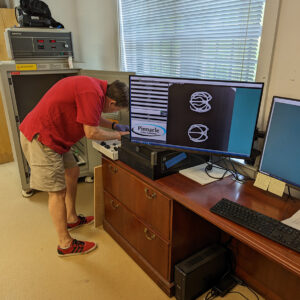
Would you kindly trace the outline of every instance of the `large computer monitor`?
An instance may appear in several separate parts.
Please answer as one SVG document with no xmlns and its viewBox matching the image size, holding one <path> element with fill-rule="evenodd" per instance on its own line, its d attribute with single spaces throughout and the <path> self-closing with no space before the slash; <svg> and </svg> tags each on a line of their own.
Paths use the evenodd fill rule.
<svg viewBox="0 0 300 300">
<path fill-rule="evenodd" d="M 274 97 L 270 114 L 263 151 L 260 163 L 259 170 L 261 172 L 295 186 L 300 187 L 300 100 L 288 99 L 289 98 Z"/>
<path fill-rule="evenodd" d="M 130 76 L 130 116 L 131 142 L 174 148 L 180 151 L 197 151 L 246 158 L 250 157 L 263 88 L 263 83 L 233 82 L 159 77 L 143 76 Z"/>
</svg>

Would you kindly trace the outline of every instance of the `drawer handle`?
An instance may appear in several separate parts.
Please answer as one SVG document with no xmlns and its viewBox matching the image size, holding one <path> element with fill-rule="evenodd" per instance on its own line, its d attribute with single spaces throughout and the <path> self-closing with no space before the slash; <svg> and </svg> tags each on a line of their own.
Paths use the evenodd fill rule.
<svg viewBox="0 0 300 300">
<path fill-rule="evenodd" d="M 111 205 L 114 210 L 116 210 L 119 206 L 119 204 L 115 204 L 114 200 L 111 200 Z"/>
<path fill-rule="evenodd" d="M 156 235 L 152 233 L 151 235 L 150 231 L 146 228 L 144 229 L 145 237 L 149 240 L 154 240 L 156 236 Z"/>
<path fill-rule="evenodd" d="M 112 166 L 113 165 L 109 165 L 109 169 L 113 174 L 117 173 L 118 169 L 117 168 Z"/>
<path fill-rule="evenodd" d="M 147 188 L 144 189 L 146 197 L 149 199 L 154 199 L 156 197 L 156 193 L 154 192 L 152 192 Z"/>
</svg>

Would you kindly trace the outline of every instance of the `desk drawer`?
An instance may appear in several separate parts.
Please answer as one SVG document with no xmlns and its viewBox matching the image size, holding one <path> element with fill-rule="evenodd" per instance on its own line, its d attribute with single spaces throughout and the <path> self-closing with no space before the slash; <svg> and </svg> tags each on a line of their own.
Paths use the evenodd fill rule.
<svg viewBox="0 0 300 300">
<path fill-rule="evenodd" d="M 170 222 L 171 200 L 157 190 L 146 184 L 135 176 L 121 168 L 110 162 L 104 161 L 103 164 L 103 177 L 104 189 L 114 196 L 118 200 L 126 206 L 126 207 L 140 218 L 158 233 L 166 240 L 170 240 Z"/>
<path fill-rule="evenodd" d="M 124 238 L 147 260 L 164 278 L 168 279 L 169 245 L 163 241 L 151 230 L 126 209 L 122 204 L 104 191 L 105 214 L 105 218 L 123 238 Z"/>
</svg>

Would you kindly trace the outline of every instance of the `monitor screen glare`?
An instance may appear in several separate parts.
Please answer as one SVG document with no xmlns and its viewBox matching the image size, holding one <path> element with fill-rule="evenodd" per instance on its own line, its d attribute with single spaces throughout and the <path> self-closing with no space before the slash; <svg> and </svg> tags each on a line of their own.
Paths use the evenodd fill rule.
<svg viewBox="0 0 300 300">
<path fill-rule="evenodd" d="M 287 98 L 274 97 L 267 130 L 264 147 L 260 163 L 259 171 L 265 174 L 296 186 L 300 187 L 300 108 L 300 100 L 287 99 Z"/>
<path fill-rule="evenodd" d="M 189 150 L 240 157 L 250 157 L 256 124 L 262 95 L 263 83 L 250 83 L 172 78 L 141 76 L 130 76 L 130 112 L 131 142 L 174 148 L 180 151 Z"/>
</svg>

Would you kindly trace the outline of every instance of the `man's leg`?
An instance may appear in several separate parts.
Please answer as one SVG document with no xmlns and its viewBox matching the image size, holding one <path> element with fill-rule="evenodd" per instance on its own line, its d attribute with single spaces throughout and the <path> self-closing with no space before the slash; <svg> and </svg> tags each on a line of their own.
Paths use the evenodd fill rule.
<svg viewBox="0 0 300 300">
<path fill-rule="evenodd" d="M 67 229 L 67 215 L 65 201 L 66 196 L 66 192 L 67 191 L 63 190 L 58 192 L 49 192 L 49 201 L 48 203 L 49 207 L 49 211 L 56 229 L 58 235 L 59 241 L 59 245 L 57 249 L 58 255 L 62 257 L 63 256 L 68 256 L 88 253 L 94 250 L 98 246 L 94 242 L 80 241 L 71 238 Z"/>
<path fill-rule="evenodd" d="M 48 205 L 50 214 L 51 216 L 57 232 L 59 241 L 59 245 L 61 248 L 65 248 L 69 247 L 72 241 L 72 239 L 67 229 L 67 217 L 65 201 L 66 192 L 67 191 L 63 190 L 62 191 L 54 192 L 50 192 L 48 193 L 49 197 Z"/>
<path fill-rule="evenodd" d="M 69 223 L 73 223 L 77 222 L 78 219 L 76 211 L 76 204 L 75 204 L 77 192 L 77 185 L 79 174 L 79 168 L 77 165 L 76 167 L 65 169 L 66 194 L 65 201 L 67 216 L 67 222 Z"/>
<path fill-rule="evenodd" d="M 49 198 L 48 203 L 49 211 L 56 229 L 58 235 L 59 245 L 57 249 L 58 256 L 68 256 L 89 253 L 97 247 L 96 243 L 84 241 L 79 241 L 71 237 L 67 228 L 67 218 L 66 195 L 66 189 L 67 187 L 65 175 L 66 164 L 62 156 L 38 141 L 36 136 L 30 143 L 21 133 L 21 144 L 26 158 L 31 168 L 30 184 L 32 188 L 43 191 L 47 191 Z M 75 182 L 75 187 L 77 186 L 78 170 L 74 169 L 68 177 L 68 182 Z M 76 189 L 68 187 L 71 194 L 70 198 L 74 199 L 73 206 L 75 210 Z M 76 166 L 76 162 L 71 161 L 69 168 L 73 168 Z M 69 180 L 71 175 L 72 180 Z"/>
</svg>

